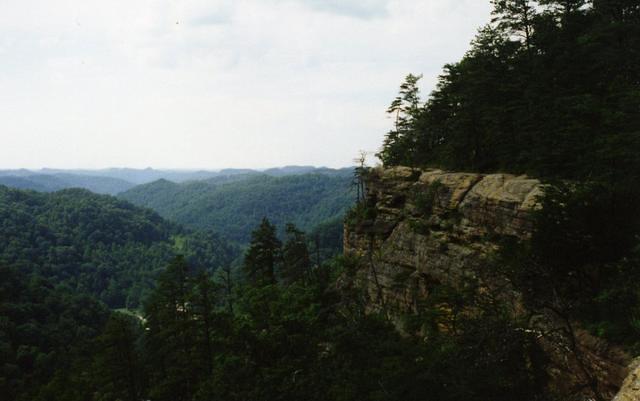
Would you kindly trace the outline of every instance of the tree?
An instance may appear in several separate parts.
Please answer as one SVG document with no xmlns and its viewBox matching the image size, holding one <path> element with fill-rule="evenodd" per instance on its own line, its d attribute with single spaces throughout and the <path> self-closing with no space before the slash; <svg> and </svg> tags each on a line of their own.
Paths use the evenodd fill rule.
<svg viewBox="0 0 640 401">
<path fill-rule="evenodd" d="M 172 261 L 164 272 L 158 278 L 156 290 L 150 295 L 145 306 L 146 326 L 147 330 L 146 345 L 150 376 L 150 398 L 161 400 L 189 400 L 195 389 L 195 383 L 199 375 L 200 370 L 198 365 L 193 363 L 195 357 L 193 341 L 196 337 L 195 330 L 195 321 L 190 300 L 193 287 L 193 283 L 189 275 L 189 267 L 182 256 L 178 256 Z"/>
<path fill-rule="evenodd" d="M 275 269 L 281 257 L 281 249 L 282 245 L 276 234 L 276 229 L 265 216 L 257 229 L 252 232 L 252 238 L 244 260 L 243 269 L 246 276 L 251 283 L 260 285 L 265 284 L 271 284 L 275 283 Z"/>
<path fill-rule="evenodd" d="M 637 23 L 640 16 L 640 4 L 635 0 L 593 0 L 593 6 L 596 11 L 597 12 L 608 17 L 615 21 L 635 21 Z"/>
<path fill-rule="evenodd" d="M 365 200 L 366 194 L 366 186 L 365 181 L 366 175 L 368 168 L 366 164 L 367 156 L 367 152 L 362 150 L 359 153 L 358 157 L 354 159 L 356 166 L 354 170 L 354 176 L 353 185 L 356 189 L 356 203 L 359 203 Z"/>
<path fill-rule="evenodd" d="M 97 339 L 97 349 L 94 361 L 95 379 L 97 386 L 98 399 L 102 401 L 113 401 L 117 400 L 128 401 L 136 401 L 141 399 L 142 393 L 142 367 L 137 347 L 137 343 L 140 336 L 140 324 L 137 318 L 127 316 L 120 313 L 113 313 L 107 323 L 103 332 Z"/>
<path fill-rule="evenodd" d="M 283 281 L 287 284 L 303 280 L 309 276 L 311 264 L 306 237 L 304 233 L 296 228 L 294 224 L 288 223 L 285 230 L 286 236 L 286 240 L 282 252 L 282 266 L 280 274 Z"/>
<path fill-rule="evenodd" d="M 210 375 L 213 370 L 213 361 L 214 355 L 213 342 L 214 332 L 219 315 L 216 311 L 216 308 L 219 289 L 206 272 L 202 272 L 196 276 L 192 292 L 190 295 L 190 306 L 193 312 L 193 319 L 196 321 L 195 326 L 197 346 L 196 356 L 201 360 L 206 375 Z"/>
<path fill-rule="evenodd" d="M 586 0 L 539 0 L 540 4 L 550 7 L 551 11 L 554 13 L 566 16 L 578 10 L 586 4 Z"/>
<path fill-rule="evenodd" d="M 405 162 L 404 156 L 411 151 L 410 134 L 414 127 L 414 123 L 421 111 L 418 82 L 423 76 L 419 75 L 408 74 L 400 87 L 399 94 L 392 102 L 386 113 L 394 117 L 394 129 L 389 132 L 385 137 L 382 149 L 376 156 L 382 160 L 384 165 L 391 165 Z"/>
<path fill-rule="evenodd" d="M 497 23 L 497 28 L 503 31 L 509 36 L 513 36 L 522 38 L 528 51 L 531 49 L 531 40 L 533 33 L 533 23 L 535 15 L 535 9 L 531 0 L 491 0 L 494 7 L 492 14 L 493 16 L 492 22 Z"/>
<path fill-rule="evenodd" d="M 233 305 L 234 305 L 233 293 L 234 285 L 234 281 L 232 277 L 232 271 L 230 266 L 226 265 L 225 266 L 217 270 L 216 275 L 214 279 L 218 284 L 222 288 L 224 301 L 226 305 L 227 311 L 230 315 L 233 314 L 234 309 Z"/>
</svg>

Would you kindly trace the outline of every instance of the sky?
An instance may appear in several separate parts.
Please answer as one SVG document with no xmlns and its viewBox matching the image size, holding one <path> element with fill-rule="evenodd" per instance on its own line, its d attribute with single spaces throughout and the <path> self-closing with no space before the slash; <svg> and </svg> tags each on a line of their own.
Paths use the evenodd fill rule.
<svg viewBox="0 0 640 401">
<path fill-rule="evenodd" d="M 461 59 L 478 29 L 490 20 L 490 0 L 39 0 L 0 0 L 0 168 L 102 168 L 106 167 L 203 168 L 245 167 L 260 168 L 297 164 L 335 167 L 350 166 L 360 150 L 376 153 L 392 123 L 385 112 L 407 73 L 424 74 L 421 86 L 423 99 L 433 88 L 444 64 Z"/>
</svg>

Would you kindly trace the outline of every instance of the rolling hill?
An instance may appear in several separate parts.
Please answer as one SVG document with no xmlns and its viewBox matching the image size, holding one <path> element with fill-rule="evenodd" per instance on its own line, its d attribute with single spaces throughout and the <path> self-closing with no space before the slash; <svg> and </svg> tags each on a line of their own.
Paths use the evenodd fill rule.
<svg viewBox="0 0 640 401">
<path fill-rule="evenodd" d="M 253 174 L 224 179 L 219 177 L 208 180 L 189 182 L 179 184 L 164 180 L 160 180 L 133 188 L 119 195 L 120 198 L 156 211 L 162 216 L 191 228 L 202 229 L 214 229 L 225 237 L 239 244 L 245 244 L 249 242 L 252 230 L 257 226 L 262 218 L 266 216 L 280 229 L 288 222 L 292 222 L 305 231 L 310 231 L 321 223 L 330 222 L 341 225 L 341 218 L 353 202 L 354 195 L 351 191 L 351 171 L 335 170 L 328 170 L 328 173 L 315 173 L 277 177 L 264 174 Z"/>
<path fill-rule="evenodd" d="M 63 285 L 81 293 L 92 294 L 112 307 L 136 307 L 153 284 L 156 275 L 177 254 L 184 254 L 193 267 L 212 270 L 226 265 L 237 256 L 237 251 L 218 236 L 209 232 L 187 230 L 176 224 L 168 222 L 154 212 L 137 207 L 125 201 L 106 195 L 97 195 L 83 189 L 68 189 L 52 193 L 44 193 L 11 189 L 0 185 L 0 265 L 11 266 L 26 272 L 38 274 L 47 278 L 57 285 Z"/>
</svg>

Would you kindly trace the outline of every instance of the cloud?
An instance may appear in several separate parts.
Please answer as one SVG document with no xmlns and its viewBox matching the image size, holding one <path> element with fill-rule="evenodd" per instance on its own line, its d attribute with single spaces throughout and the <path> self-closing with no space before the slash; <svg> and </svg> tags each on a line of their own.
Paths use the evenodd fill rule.
<svg viewBox="0 0 640 401">
<path fill-rule="evenodd" d="M 237 166 L 260 167 L 289 164 L 349 165 L 359 149 L 376 151 L 390 125 L 384 111 L 406 73 L 424 73 L 423 94 L 431 90 L 443 64 L 460 59 L 477 28 L 489 19 L 489 2 L 474 0 L 432 0 L 425 2 L 406 0 L 321 1 L 317 0 L 138 0 L 61 0 L 54 3 L 34 0 L 6 0 L 0 3 L 0 108 L 0 167 L 96 167 L 116 165 L 167 167 L 214 167 Z"/>
<path fill-rule="evenodd" d="M 389 11 L 387 9 L 389 1 L 387 0 L 298 0 L 307 4 L 312 8 L 326 12 L 357 18 L 367 19 L 371 18 L 387 16 Z"/>
</svg>

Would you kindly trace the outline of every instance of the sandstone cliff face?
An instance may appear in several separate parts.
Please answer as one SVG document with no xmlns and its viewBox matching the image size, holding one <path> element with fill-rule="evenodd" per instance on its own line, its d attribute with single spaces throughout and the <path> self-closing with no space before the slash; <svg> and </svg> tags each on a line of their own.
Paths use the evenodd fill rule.
<svg viewBox="0 0 640 401">
<path fill-rule="evenodd" d="M 620 391 L 614 399 L 613 401 L 635 401 L 640 400 L 640 358 L 635 359 L 629 367 L 631 373 L 627 377 L 624 382 Z"/>
<path fill-rule="evenodd" d="M 346 226 L 344 241 L 345 252 L 371 259 L 375 267 L 366 274 L 373 307 L 384 305 L 397 313 L 415 311 L 416 301 L 427 294 L 429 285 L 433 281 L 454 285 L 460 281 L 461 276 L 473 274 L 497 248 L 496 239 L 503 234 L 525 239 L 531 235 L 532 226 L 531 211 L 537 207 L 536 198 L 542 193 L 541 185 L 537 180 L 501 174 L 487 175 L 460 173 L 449 173 L 437 170 L 421 171 L 403 167 L 397 167 L 392 169 L 372 171 L 368 181 L 367 205 L 375 210 L 375 218 L 358 222 Z M 398 285 L 401 278 L 405 278 L 404 285 Z"/>
<path fill-rule="evenodd" d="M 532 212 L 540 207 L 538 200 L 543 192 L 543 186 L 538 180 L 506 174 L 490 174 L 453 173 L 437 170 L 418 170 L 405 167 L 396 167 L 389 169 L 373 169 L 367 180 L 367 215 L 345 224 L 344 247 L 345 253 L 361 257 L 357 280 L 366 289 L 370 310 L 384 310 L 402 326 L 402 316 L 419 312 L 421 302 L 429 297 L 430 290 L 437 284 L 458 285 L 467 277 L 483 276 L 490 265 L 487 261 L 498 248 L 501 238 L 527 239 L 532 235 L 533 223 Z M 508 297 L 515 315 L 532 315 L 530 329 L 536 331 L 542 348 L 548 353 L 552 362 L 549 371 L 553 387 L 566 395 L 566 400 L 612 399 L 627 373 L 628 356 L 546 311 L 526 311 L 516 291 L 511 291 Z M 491 288 L 492 282 L 486 282 L 486 288 Z"/>
</svg>

